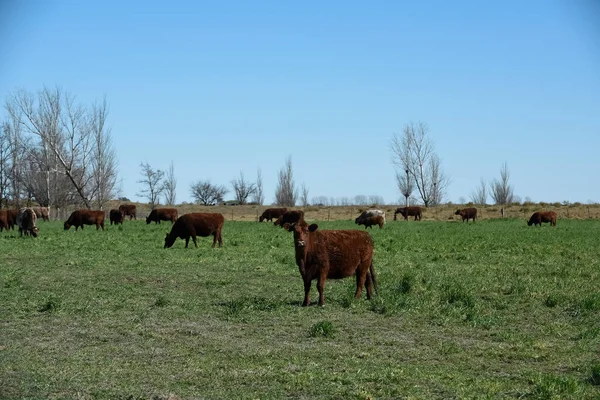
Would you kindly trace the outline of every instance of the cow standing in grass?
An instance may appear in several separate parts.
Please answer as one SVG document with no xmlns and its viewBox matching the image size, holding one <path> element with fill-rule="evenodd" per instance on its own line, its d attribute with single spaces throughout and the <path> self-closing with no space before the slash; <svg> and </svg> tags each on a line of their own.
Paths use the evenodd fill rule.
<svg viewBox="0 0 600 400">
<path fill-rule="evenodd" d="M 32 208 L 35 213 L 37 218 L 40 218 L 45 221 L 49 221 L 49 208 L 47 207 L 43 207 L 39 206 L 41 207 L 34 207 Z"/>
<path fill-rule="evenodd" d="M 551 226 L 556 226 L 556 222 L 557 216 L 556 212 L 552 211 L 548 211 L 544 212 L 535 212 L 530 218 L 528 222 L 528 226 L 534 225 L 538 225 L 542 226 L 542 223 L 550 223 Z"/>
<path fill-rule="evenodd" d="M 222 245 L 222 229 L 224 222 L 224 218 L 222 214 L 218 213 L 191 213 L 180 216 L 173 225 L 170 233 L 166 233 L 164 248 L 170 248 L 178 237 L 185 240 L 185 247 L 188 248 L 189 240 L 191 236 L 196 248 L 198 247 L 196 237 L 199 236 L 205 237 L 213 234 L 213 242 L 212 247 L 214 248 L 217 240 L 220 248 Z"/>
<path fill-rule="evenodd" d="M 421 207 L 417 206 L 411 206 L 407 207 L 401 207 L 396 209 L 394 215 L 394 220 L 397 220 L 397 214 L 401 214 L 404 218 L 404 220 L 408 220 L 409 215 L 410 216 L 414 216 L 414 220 L 416 221 L 420 221 L 422 217 L 422 211 Z"/>
<path fill-rule="evenodd" d="M 120 205 L 118 209 L 121 213 L 122 212 L 124 217 L 129 215 L 129 219 L 137 219 L 136 216 L 136 205 L 130 204 L 126 205 Z"/>
<path fill-rule="evenodd" d="M 7 211 L 6 209 L 7 221 L 8 229 L 14 229 L 14 228 L 16 224 L 16 219 L 19 212 L 19 210 L 17 209 L 8 209 Z"/>
<path fill-rule="evenodd" d="M 467 208 L 455 211 L 455 215 L 459 215 L 463 218 L 462 219 L 463 222 L 467 221 L 468 223 L 469 219 L 472 219 L 474 223 L 477 217 L 477 209 L 472 207 L 471 208 Z"/>
<path fill-rule="evenodd" d="M 79 210 L 73 211 L 69 218 L 64 224 L 64 230 L 69 230 L 71 226 L 75 226 L 76 232 L 80 226 L 83 231 L 84 225 L 96 225 L 97 231 L 101 227 L 103 231 L 104 229 L 105 212 L 98 210 L 92 210 L 83 209 Z"/>
<path fill-rule="evenodd" d="M 278 218 L 274 223 L 275 226 L 279 226 L 284 227 L 286 223 L 290 224 L 294 223 L 298 223 L 299 221 L 303 221 L 304 213 L 302 210 L 289 210 L 291 211 L 287 211 Z"/>
<path fill-rule="evenodd" d="M 1 233 L 4 228 L 7 232 L 8 230 L 8 225 L 7 214 L 7 210 L 0 210 L 0 231 Z"/>
<path fill-rule="evenodd" d="M 324 287 L 326 279 L 339 279 L 356 275 L 356 287 L 355 298 L 360 298 L 363 287 L 366 286 L 368 299 L 372 298 L 373 286 L 377 290 L 374 270 L 372 261 L 374 246 L 373 240 L 367 232 L 354 230 L 329 230 L 319 231 L 317 224 L 308 225 L 303 220 L 298 223 L 285 225 L 286 229 L 293 231 L 296 263 L 303 278 L 305 295 L 302 306 L 310 305 L 310 290 L 312 280 L 317 280 L 317 289 L 319 293 L 319 305 L 324 306 Z"/>
<path fill-rule="evenodd" d="M 170 221 L 174 224 L 178 217 L 178 211 L 174 208 L 157 208 L 152 211 L 146 219 L 146 223 L 149 224 L 153 221 L 157 224 L 163 221 Z"/>
<path fill-rule="evenodd" d="M 259 218 L 259 222 L 263 222 L 265 220 L 269 221 L 267 222 L 272 222 L 273 219 L 277 219 L 285 213 L 288 209 L 284 207 L 285 208 L 269 208 L 265 210 Z"/>
<path fill-rule="evenodd" d="M 109 217 L 110 223 L 112 226 L 114 222 L 115 225 L 122 224 L 124 220 L 124 216 L 123 212 L 117 209 L 111 209 L 109 213 Z"/>
<path fill-rule="evenodd" d="M 377 215 L 377 216 L 364 217 L 359 219 L 357 217 L 357 222 L 355 222 L 359 225 L 364 225 L 365 229 L 370 228 L 374 225 L 378 225 L 381 230 L 384 224 L 384 222 L 383 218 L 381 215 Z"/>
<path fill-rule="evenodd" d="M 16 218 L 16 222 L 18 226 L 20 236 L 21 237 L 24 233 L 26 237 L 30 235 L 37 238 L 39 230 L 36 226 L 37 218 L 36 214 L 34 210 L 30 208 L 23 208 L 20 209 Z"/>
</svg>

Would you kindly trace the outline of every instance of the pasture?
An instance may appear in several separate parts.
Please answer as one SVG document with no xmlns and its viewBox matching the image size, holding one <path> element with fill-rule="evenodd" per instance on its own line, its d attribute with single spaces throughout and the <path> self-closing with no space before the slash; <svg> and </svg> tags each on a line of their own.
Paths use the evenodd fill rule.
<svg viewBox="0 0 600 400">
<path fill-rule="evenodd" d="M 354 299 L 355 280 L 326 281 L 324 306 L 300 307 L 304 289 L 294 258 L 292 234 L 268 223 L 225 221 L 222 248 L 211 249 L 212 238 L 199 238 L 198 248 L 184 249 L 184 241 L 178 239 L 172 249 L 162 249 L 170 223 L 146 225 L 143 220 L 125 222 L 122 227 L 106 225 L 105 232 L 86 226 L 83 232 L 63 231 L 62 221 L 38 222 L 41 237 L 20 239 L 15 231 L 0 233 L 0 399 L 46 398 L 65 399 L 313 398 L 366 399 L 397 398 L 450 399 L 479 398 L 588 399 L 600 397 L 600 220 L 558 220 L 558 227 L 527 227 L 524 219 L 486 220 L 468 224 L 455 221 L 393 222 L 389 216 L 386 226 L 369 230 L 375 241 L 374 265 L 380 293 L 371 301 Z M 321 229 L 357 229 L 351 221 L 318 222 Z M 310 295 L 315 303 L 318 296 L 314 282 Z"/>
</svg>

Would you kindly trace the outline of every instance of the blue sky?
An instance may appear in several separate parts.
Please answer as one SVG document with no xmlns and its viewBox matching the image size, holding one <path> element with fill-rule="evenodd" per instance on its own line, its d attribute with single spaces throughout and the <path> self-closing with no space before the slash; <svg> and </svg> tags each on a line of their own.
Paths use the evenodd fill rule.
<svg viewBox="0 0 600 400">
<path fill-rule="evenodd" d="M 600 202 L 600 2 L 589 0 L 414 2 L 393 1 L 217 2 L 192 1 L 154 2 L 0 0 L 0 103 L 19 87 L 33 91 L 57 85 L 88 105 L 106 95 L 110 108 L 109 122 L 119 161 L 122 195 L 138 201 L 141 161 L 163 170 L 173 161 L 178 182 L 177 201 L 191 201 L 190 185 L 201 179 L 228 186 L 243 171 L 246 179 L 255 179 L 257 168 L 261 168 L 267 204 L 273 202 L 278 172 L 291 154 L 296 184 L 309 187 L 309 196 L 352 197 L 359 194 L 383 196 L 387 203 L 396 203 L 400 195 L 395 183 L 388 141 L 409 122 L 425 122 L 450 183 L 446 200 L 468 199 L 482 177 L 487 181 L 498 177 L 502 163 L 507 162 L 516 194 L 537 201 Z M 1 109 L 0 120 L 8 114 Z"/>
</svg>

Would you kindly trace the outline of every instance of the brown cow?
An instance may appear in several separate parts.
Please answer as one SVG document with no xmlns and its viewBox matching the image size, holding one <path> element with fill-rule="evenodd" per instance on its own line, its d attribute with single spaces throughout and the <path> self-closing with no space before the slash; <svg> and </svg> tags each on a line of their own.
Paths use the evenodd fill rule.
<svg viewBox="0 0 600 400">
<path fill-rule="evenodd" d="M 294 239 L 296 262 L 303 279 L 305 294 L 303 306 L 309 305 L 310 301 L 309 294 L 312 280 L 317 279 L 317 288 L 319 292 L 319 305 L 324 306 L 324 285 L 326 279 L 339 279 L 356 275 L 356 287 L 355 298 L 359 298 L 363 288 L 366 284 L 367 299 L 371 299 L 373 286 L 377 289 L 372 260 L 374 245 L 372 238 L 367 232 L 354 230 L 330 230 L 318 231 L 318 227 L 315 223 L 309 226 L 302 221 L 296 224 L 286 224 L 287 229 L 294 232 Z"/>
<path fill-rule="evenodd" d="M 472 207 L 470 208 L 466 208 L 461 210 L 457 210 L 454 215 L 460 215 L 462 218 L 463 223 L 466 220 L 468 223 L 469 219 L 472 219 L 474 223 L 475 222 L 477 215 L 477 209 Z"/>
<path fill-rule="evenodd" d="M 146 223 L 149 224 L 153 221 L 156 223 L 160 223 L 160 221 L 170 221 L 174 224 L 178 217 L 178 211 L 174 208 L 157 208 L 152 211 L 146 219 Z"/>
<path fill-rule="evenodd" d="M 7 219 L 8 229 L 14 229 L 14 228 L 16 224 L 16 219 L 19 212 L 19 210 L 17 209 L 8 209 L 7 211 L 6 209 L 7 215 Z"/>
<path fill-rule="evenodd" d="M 0 231 L 1 233 L 4 228 L 7 232 L 8 230 L 8 225 L 7 214 L 7 210 L 0 210 Z"/>
<path fill-rule="evenodd" d="M 269 208 L 265 210 L 259 218 L 259 222 L 264 222 L 262 221 L 266 220 L 270 222 L 274 219 L 276 219 L 283 215 L 287 210 L 287 208 L 283 207 L 285 208 Z"/>
<path fill-rule="evenodd" d="M 176 220 L 172 227 L 171 232 L 166 234 L 164 248 L 170 248 L 174 243 L 177 238 L 185 239 L 185 247 L 188 247 L 190 237 L 192 238 L 196 248 L 198 247 L 196 237 L 199 236 L 205 237 L 213 234 L 213 242 L 212 247 L 214 248 L 218 240 L 220 248 L 222 245 L 222 229 L 224 222 L 224 218 L 222 214 L 218 213 L 191 213 L 183 215 Z"/>
<path fill-rule="evenodd" d="M 21 208 L 17 216 L 16 221 L 19 230 L 19 234 L 21 237 L 24 233 L 26 237 L 29 235 L 37 238 L 39 230 L 36 226 L 37 217 L 35 211 L 30 208 Z"/>
<path fill-rule="evenodd" d="M 302 220 L 303 221 L 304 216 L 304 212 L 301 210 L 289 210 L 291 211 L 287 211 L 278 218 L 274 223 L 275 226 L 279 226 L 283 227 L 287 223 L 291 224 L 293 223 L 297 223 Z"/>
<path fill-rule="evenodd" d="M 366 229 L 371 227 L 374 225 L 379 225 L 380 229 L 382 229 L 384 222 L 383 217 L 379 215 L 376 216 L 364 217 L 360 219 L 357 223 L 359 225 L 364 225 Z"/>
<path fill-rule="evenodd" d="M 37 218 L 40 218 L 47 222 L 48 220 L 49 222 L 49 208 L 47 207 L 43 207 L 39 206 L 41 207 L 33 207 L 32 209 L 35 213 Z"/>
<path fill-rule="evenodd" d="M 422 217 L 422 211 L 421 207 L 417 206 L 408 206 L 410 207 L 405 207 L 397 208 L 395 211 L 394 216 L 394 220 L 397 220 L 397 214 L 401 214 L 404 218 L 404 220 L 408 220 L 409 215 L 410 216 L 414 216 L 414 220 L 416 221 L 420 221 Z"/>
<path fill-rule="evenodd" d="M 109 213 L 110 224 L 113 225 L 113 222 L 115 225 L 122 224 L 123 224 L 124 218 L 124 213 L 121 211 L 117 209 L 111 209 Z"/>
<path fill-rule="evenodd" d="M 136 205 L 130 204 L 126 205 L 120 205 L 118 209 L 121 213 L 122 212 L 124 217 L 129 215 L 130 220 L 133 219 L 137 219 L 136 216 Z"/>
<path fill-rule="evenodd" d="M 556 226 L 556 222 L 557 216 L 556 212 L 552 211 L 547 211 L 545 212 L 535 212 L 531 217 L 528 222 L 528 226 L 534 225 L 534 226 L 538 225 L 542 226 L 542 223 L 549 222 L 552 226 Z"/>
<path fill-rule="evenodd" d="M 70 226 L 75 226 L 76 232 L 80 226 L 83 231 L 84 225 L 96 225 L 98 231 L 101 226 L 104 231 L 105 211 L 93 210 L 82 209 L 80 210 L 73 211 L 69 218 L 64 224 L 64 230 L 69 230 Z"/>
</svg>

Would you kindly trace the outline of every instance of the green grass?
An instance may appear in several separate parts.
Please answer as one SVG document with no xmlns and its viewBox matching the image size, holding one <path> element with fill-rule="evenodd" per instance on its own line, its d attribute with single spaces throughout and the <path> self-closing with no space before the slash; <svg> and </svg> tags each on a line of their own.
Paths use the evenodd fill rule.
<svg viewBox="0 0 600 400">
<path fill-rule="evenodd" d="M 164 235 L 171 224 L 147 225 L 142 221 L 126 221 L 122 228 L 109 227 L 104 232 L 93 229 L 63 231 L 61 222 L 40 223 L 40 238 L 20 238 L 13 231 L 0 233 L 0 399 L 80 399 L 297 398 L 349 399 L 386 398 L 462 399 L 467 398 L 587 399 L 600 398 L 600 220 L 560 221 L 557 227 L 528 228 L 522 220 L 491 220 L 468 224 L 457 222 L 390 222 L 382 229 L 370 229 L 375 241 L 374 263 L 380 293 L 371 301 L 353 299 L 355 280 L 327 281 L 325 307 L 301 307 L 304 287 L 295 263 L 292 235 L 270 224 L 250 222 L 225 222 L 223 247 L 211 249 L 212 238 L 199 238 L 199 248 L 185 249 L 181 239 L 170 249 L 163 249 Z M 320 229 L 356 229 L 352 221 L 319 222 Z M 313 282 L 312 301 L 318 298 Z"/>
</svg>

